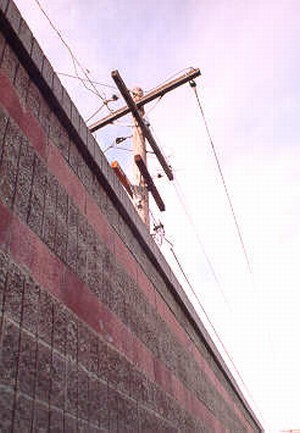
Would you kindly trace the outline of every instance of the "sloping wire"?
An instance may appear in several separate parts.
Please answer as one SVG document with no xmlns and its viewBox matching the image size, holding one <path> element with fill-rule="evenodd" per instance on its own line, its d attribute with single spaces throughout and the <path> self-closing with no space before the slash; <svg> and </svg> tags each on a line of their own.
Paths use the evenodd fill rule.
<svg viewBox="0 0 300 433">
<path fill-rule="evenodd" d="M 210 326 L 218 342 L 219 343 L 231 364 L 232 367 L 240 382 L 243 386 L 253 404 L 260 415 L 261 418 L 265 423 L 264 418 L 253 397 L 239 370 L 237 367 L 233 358 L 230 354 L 223 341 L 219 333 L 214 325 L 211 320 L 196 291 L 190 281 L 174 249 L 174 245 L 172 243 L 165 239 L 168 243 L 170 247 L 170 250 L 177 264 L 179 269 L 183 276 L 188 286 L 192 292 L 199 306 Z"/>
<path fill-rule="evenodd" d="M 194 91 L 196 98 L 200 111 L 205 127 L 216 162 L 221 179 L 224 190 L 226 195 L 228 204 L 231 212 L 238 236 L 241 247 L 247 266 L 248 271 L 251 278 L 251 282 L 253 290 L 260 304 L 259 294 L 257 290 L 256 284 L 252 268 L 247 250 L 246 245 L 243 238 L 242 233 L 235 210 L 234 209 L 233 205 L 229 191 L 221 165 L 212 136 L 210 132 L 208 124 L 200 99 L 195 82 L 193 80 L 189 83 Z M 266 329 L 266 335 L 271 352 L 274 360 L 276 356 L 276 351 L 273 344 L 269 329 Z"/>
<path fill-rule="evenodd" d="M 173 79 L 174 79 L 181 74 L 185 72 L 193 70 L 194 69 L 192 66 L 183 69 L 167 77 L 164 81 L 160 82 L 160 84 L 150 89 L 146 89 L 148 90 L 144 93 L 148 93 L 152 92 L 158 88 L 162 85 L 168 82 Z"/>
<path fill-rule="evenodd" d="M 221 165 L 210 131 L 208 125 L 200 100 L 195 81 L 191 81 L 191 86 L 194 91 L 196 98 L 200 111 L 205 127 L 210 143 L 217 166 L 222 183 L 227 199 L 228 204 L 231 212 L 238 236 L 242 250 L 243 254 L 245 258 L 250 275 L 253 276 L 252 268 L 250 262 L 248 254 L 246 247 L 236 213 L 234 209 L 231 197 L 229 191 Z"/>
<path fill-rule="evenodd" d="M 42 13 L 45 17 L 69 53 L 71 57 L 73 64 L 74 70 L 76 75 L 83 85 L 87 90 L 93 93 L 101 99 L 106 106 L 109 111 L 112 112 L 111 108 L 109 106 L 105 96 L 101 95 L 100 93 L 88 75 L 86 70 L 81 64 L 75 56 L 72 50 L 68 44 L 63 37 L 60 31 L 56 27 L 47 13 L 43 7 L 39 0 L 33 0 L 37 5 Z M 78 73 L 78 66 L 85 78 L 80 77 Z M 91 85 L 91 88 L 87 86 L 86 81 Z"/>
<path fill-rule="evenodd" d="M 168 244 L 173 257 L 186 283 L 193 294 L 200 308 L 212 330 L 215 337 L 218 342 L 222 348 L 228 359 L 235 373 L 247 394 L 252 403 L 255 407 L 260 416 L 265 424 L 264 418 L 253 397 L 234 360 L 227 348 L 215 326 L 210 318 L 208 313 L 200 299 L 198 294 L 191 282 L 174 248 L 174 244 L 171 242 L 164 235 L 164 241 Z M 150 214 L 155 224 L 157 224 L 156 218 L 150 210 Z"/>
<path fill-rule="evenodd" d="M 161 101 L 164 95 L 161 95 L 161 96 L 157 98 L 157 100 L 153 106 L 147 111 L 145 112 L 144 116 L 146 119 L 148 115 L 155 109 L 156 109 L 156 108 Z"/>
<path fill-rule="evenodd" d="M 95 116 L 104 108 L 105 104 L 104 103 L 98 108 L 97 109 L 97 110 L 90 115 L 85 121 L 87 123 Z"/>
<path fill-rule="evenodd" d="M 99 82 L 94 80 L 87 80 L 82 78 L 75 75 L 70 74 L 61 72 L 57 72 L 58 75 L 64 76 L 66 77 L 75 79 L 80 80 L 86 81 L 100 86 L 112 89 L 117 91 L 118 90 L 116 86 L 106 84 L 106 83 Z"/>
<path fill-rule="evenodd" d="M 222 296 L 229 309 L 231 309 L 229 302 L 225 294 L 220 281 L 210 259 L 199 236 L 197 228 L 193 219 L 187 207 L 185 200 L 184 195 L 177 179 L 175 179 L 172 183 L 182 208 L 194 233 L 197 242 L 200 248 L 205 259 L 212 276 Z"/>
<path fill-rule="evenodd" d="M 179 201 L 184 212 L 193 231 L 196 241 L 198 244 L 207 264 L 209 270 L 221 294 L 224 301 L 230 310 L 231 310 L 230 304 L 222 287 L 221 283 L 212 263 L 207 253 L 201 240 L 195 223 L 188 209 L 184 195 L 177 178 L 176 180 L 176 176 L 171 183 L 179 200 Z M 150 124 L 150 128 L 154 135 L 157 141 L 159 141 L 154 131 Z M 160 146 L 162 153 L 163 153 L 162 145 Z"/>
</svg>

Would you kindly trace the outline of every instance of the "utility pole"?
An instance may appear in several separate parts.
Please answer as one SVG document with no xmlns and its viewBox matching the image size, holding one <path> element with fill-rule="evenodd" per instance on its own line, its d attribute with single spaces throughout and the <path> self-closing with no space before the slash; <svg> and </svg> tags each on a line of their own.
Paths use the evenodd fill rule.
<svg viewBox="0 0 300 433">
<path fill-rule="evenodd" d="M 133 169 L 135 182 L 134 188 L 137 211 L 147 227 L 149 228 L 150 224 L 149 215 L 149 193 L 147 187 L 146 181 L 134 160 L 134 165 Z M 133 156 L 139 155 L 141 159 L 147 168 L 147 157 L 146 148 L 145 137 L 139 124 L 135 117 L 133 115 L 133 120 L 134 124 L 133 129 Z M 133 99 L 136 104 L 139 102 L 143 95 L 143 90 L 140 88 L 136 88 L 132 90 L 133 95 Z M 139 108 L 139 112 L 142 118 L 144 115 L 144 107 Z"/>
<path fill-rule="evenodd" d="M 147 140 L 166 174 L 169 180 L 173 180 L 174 177 L 171 169 L 160 150 L 148 126 L 143 120 L 144 112 L 144 105 L 186 83 L 191 81 L 200 75 L 200 70 L 191 68 L 191 70 L 177 78 L 155 89 L 144 96 L 141 88 L 133 89 L 133 98 L 117 70 L 112 72 L 112 77 L 115 82 L 127 105 L 122 108 L 89 126 L 90 131 L 93 132 L 113 122 L 119 118 L 131 112 L 134 120 L 133 135 L 133 153 L 135 166 L 134 171 L 136 185 L 134 185 L 135 194 L 137 201 L 137 207 L 139 214 L 146 225 L 149 229 L 149 193 L 150 191 L 157 205 L 161 211 L 165 210 L 165 206 L 159 193 L 147 168 L 147 156 L 145 140 Z M 114 166 L 115 171 L 124 186 L 128 190 L 128 180 L 124 176 L 119 167 Z"/>
</svg>

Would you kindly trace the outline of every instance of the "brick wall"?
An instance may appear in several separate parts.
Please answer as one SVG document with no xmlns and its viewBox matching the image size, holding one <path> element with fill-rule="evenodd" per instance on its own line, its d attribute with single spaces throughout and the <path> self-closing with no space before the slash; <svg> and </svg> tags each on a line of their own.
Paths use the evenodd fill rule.
<svg viewBox="0 0 300 433">
<path fill-rule="evenodd" d="M 171 271 L 134 210 L 131 203 L 45 56 L 12 1 L 0 0 L 0 200 L 0 432 L 52 432 L 193 433 L 204 432 L 249 433 L 263 431 Z"/>
</svg>

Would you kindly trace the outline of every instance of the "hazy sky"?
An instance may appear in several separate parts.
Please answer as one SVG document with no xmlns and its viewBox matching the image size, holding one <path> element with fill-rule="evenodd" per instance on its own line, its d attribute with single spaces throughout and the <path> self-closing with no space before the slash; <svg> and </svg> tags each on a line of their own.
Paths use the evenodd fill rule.
<svg viewBox="0 0 300 433">
<path fill-rule="evenodd" d="M 300 0 L 189 0 L 185 1 L 169 0 L 85 0 L 40 0 L 69 45 L 94 80 L 113 85 L 110 75 L 112 70 L 118 69 L 129 88 L 138 85 L 148 90 L 189 66 L 199 67 L 203 75 L 197 80 L 199 93 L 242 231 L 253 273 L 249 274 L 196 101 L 191 88 L 187 85 L 165 96 L 149 115 L 152 127 L 172 166 L 197 229 L 198 239 L 189 225 L 172 185 L 163 179 L 156 182 L 166 202 L 167 211 L 160 217 L 154 207 L 152 212 L 164 222 L 168 240 L 172 242 L 199 296 L 240 371 L 263 417 L 266 429 L 270 431 L 300 427 L 299 391 L 300 387 L 300 314 L 300 269 L 297 262 L 300 255 L 300 204 L 299 165 L 300 45 Z M 75 74 L 71 57 L 39 10 L 34 0 L 15 0 L 21 11 L 57 72 Z M 73 79 L 60 77 L 86 120 L 100 105 L 100 101 Z M 103 150 L 118 136 L 132 134 L 127 126 L 114 125 L 96 134 Z M 118 158 L 128 172 L 131 167 L 130 154 L 123 150 L 106 152 L 109 159 Z M 209 257 L 220 284 L 216 284 L 199 243 Z M 98 87 L 108 97 L 116 91 L 106 87 Z M 167 243 L 161 248 L 172 263 Z M 128 139 L 123 146 L 131 147 Z M 106 114 L 103 110 L 96 119 Z M 123 123 L 130 124 L 130 118 Z"/>
</svg>

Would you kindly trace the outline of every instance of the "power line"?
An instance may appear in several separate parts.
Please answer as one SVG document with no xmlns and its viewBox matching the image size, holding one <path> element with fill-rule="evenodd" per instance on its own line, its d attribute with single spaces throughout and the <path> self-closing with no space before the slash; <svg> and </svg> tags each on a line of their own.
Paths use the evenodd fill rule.
<svg viewBox="0 0 300 433">
<path fill-rule="evenodd" d="M 196 226 L 192 217 L 188 210 L 185 200 L 184 195 L 177 179 L 172 183 L 183 210 L 192 228 L 197 242 L 202 252 L 207 264 L 210 271 L 221 293 L 223 298 L 229 309 L 231 309 L 227 298 L 225 294 L 219 279 L 210 259 L 206 251 L 198 233 Z"/>
<path fill-rule="evenodd" d="M 106 106 L 109 111 L 112 112 L 109 106 L 105 96 L 101 95 L 100 93 L 88 75 L 86 70 L 81 64 L 75 56 L 72 50 L 68 44 L 63 37 L 60 31 L 56 27 L 47 13 L 41 4 L 39 0 L 34 0 L 38 7 L 49 23 L 52 28 L 58 36 L 61 41 L 68 51 L 71 57 L 73 64 L 75 73 L 78 78 L 86 89 L 93 93 L 101 99 Z M 81 77 L 80 77 L 78 73 L 77 66 L 79 67 L 85 78 L 85 80 Z M 92 88 L 89 88 L 86 84 L 86 80 L 90 84 Z"/>
<path fill-rule="evenodd" d="M 154 110 L 161 101 L 163 96 L 165 95 L 161 95 L 157 100 L 155 104 L 146 112 L 145 111 L 144 117 L 147 117 L 149 114 L 150 113 Z"/>
<path fill-rule="evenodd" d="M 113 148 L 121 150 L 129 151 L 132 152 L 132 149 L 125 148 L 119 147 L 117 145 L 128 139 L 132 137 L 132 135 L 128 135 L 130 136 L 122 137 L 118 137 L 108 146 L 103 150 L 103 153 L 105 153 L 109 150 Z"/>
<path fill-rule="evenodd" d="M 223 341 L 215 326 L 212 322 L 207 311 L 206 310 L 199 297 L 181 263 L 174 249 L 174 244 L 167 239 L 164 232 L 163 239 L 169 244 L 170 250 L 177 265 L 183 277 L 194 296 L 199 306 L 211 328 L 216 338 L 230 362 L 234 370 L 247 393 L 252 402 L 255 406 L 260 414 L 261 418 L 263 419 L 261 412 L 258 408 L 250 391 L 230 354 Z M 157 225 L 157 221 L 150 209 L 150 213 L 155 225 Z"/>
<path fill-rule="evenodd" d="M 84 78 L 80 77 L 70 74 L 61 72 L 57 72 L 58 75 L 64 76 L 70 78 L 76 79 L 81 81 L 81 80 L 85 81 L 98 85 L 109 88 L 114 90 L 118 89 L 115 86 L 109 85 L 105 83 L 100 82 L 92 80 L 82 79 Z"/>
<path fill-rule="evenodd" d="M 244 380 L 235 363 L 233 359 L 222 340 L 222 339 L 213 323 L 212 322 L 207 312 L 199 298 L 195 290 L 183 268 L 183 267 L 177 255 L 174 250 L 174 245 L 166 239 L 165 239 L 170 246 L 170 250 L 184 278 L 186 282 L 196 299 L 199 305 L 201 310 L 212 329 L 215 335 L 215 336 L 229 360 L 232 366 L 240 381 L 247 393 L 249 397 L 261 416 L 262 420 L 264 420 L 263 416 L 256 403 L 249 389 Z"/>
<path fill-rule="evenodd" d="M 183 73 L 184 72 L 190 71 L 196 69 L 193 67 L 187 67 L 169 76 L 157 86 L 154 87 L 146 91 L 145 93 L 149 93 L 152 92 L 158 88 L 162 85 L 164 84 Z"/>
<path fill-rule="evenodd" d="M 194 296 L 199 306 L 211 328 L 217 340 L 221 346 L 236 374 L 248 395 L 254 405 L 259 413 L 264 422 L 264 418 L 253 397 L 239 370 L 234 361 L 233 357 L 231 356 L 222 339 L 214 324 L 212 322 L 207 311 L 201 301 L 185 270 L 179 258 L 174 249 L 174 244 L 167 239 L 164 232 L 163 239 L 169 244 L 170 250 L 177 265 L 184 279 Z M 152 212 L 150 210 L 150 213 L 155 225 L 157 225 L 157 221 Z"/>
<path fill-rule="evenodd" d="M 87 118 L 85 122 L 87 123 L 88 122 L 97 114 L 104 108 L 105 104 L 104 103 L 94 112 L 92 112 L 94 113 L 90 115 L 89 118 Z"/>
<path fill-rule="evenodd" d="M 194 90 L 195 94 L 200 110 L 208 136 L 213 152 L 217 165 L 222 182 L 226 195 L 229 206 L 231 211 L 238 236 L 241 246 L 247 265 L 248 270 L 251 278 L 251 282 L 253 290 L 257 298 L 260 306 L 259 294 L 257 290 L 256 283 L 247 251 L 246 245 L 243 238 L 241 229 L 233 205 L 229 192 L 222 169 L 220 161 L 209 129 L 208 123 L 205 116 L 200 100 L 199 95 L 197 91 L 196 84 L 193 80 L 189 83 Z M 270 348 L 274 358 L 276 357 L 276 352 L 273 345 L 272 340 L 269 329 L 266 329 L 266 335 Z"/>
<path fill-rule="evenodd" d="M 250 275 L 254 276 L 252 270 L 246 247 L 238 220 L 236 213 L 234 209 L 225 178 L 217 152 L 211 135 L 205 115 L 202 107 L 196 85 L 195 81 L 191 81 L 190 84 L 195 94 L 196 98 L 203 120 L 205 127 L 210 143 L 217 165 L 227 199 L 228 203 L 234 222 L 237 232 L 242 249 L 247 265 Z"/>
<path fill-rule="evenodd" d="M 158 222 L 156 218 L 150 208 L 149 211 L 149 212 L 155 226 L 158 225 Z"/>
<path fill-rule="evenodd" d="M 206 251 L 198 233 L 195 223 L 187 207 L 184 195 L 177 178 L 173 178 L 175 179 L 171 182 L 173 186 L 182 208 L 192 228 L 197 242 L 201 250 L 209 269 L 214 280 L 221 294 L 224 301 L 231 311 L 231 307 L 223 289 L 220 281 L 215 270 L 211 261 Z M 155 136 L 157 141 L 159 141 L 153 129 L 150 124 L 150 127 L 153 132 Z"/>
<path fill-rule="evenodd" d="M 97 109 L 92 115 L 88 116 L 90 117 L 86 120 L 86 123 L 92 119 L 95 115 L 99 113 L 106 104 L 104 103 L 98 108 Z M 106 100 L 106 103 L 112 102 L 118 100 L 118 97 L 116 95 L 112 95 L 111 99 Z"/>
</svg>

